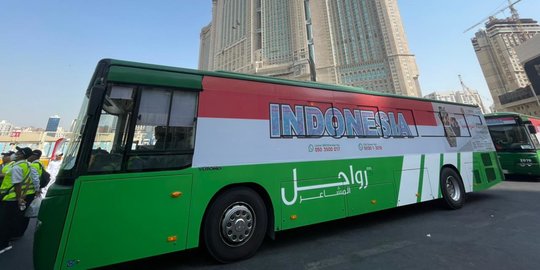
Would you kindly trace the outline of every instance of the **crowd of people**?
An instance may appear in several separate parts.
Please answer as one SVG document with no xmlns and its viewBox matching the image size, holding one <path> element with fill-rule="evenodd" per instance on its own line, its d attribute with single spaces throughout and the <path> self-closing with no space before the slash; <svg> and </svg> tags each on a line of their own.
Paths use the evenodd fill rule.
<svg viewBox="0 0 540 270">
<path fill-rule="evenodd" d="M 40 150 L 33 150 L 28 147 L 16 147 L 17 152 L 11 151 L 1 153 L 2 159 L 0 178 L 0 254 L 4 253 L 12 249 L 13 242 L 21 238 L 24 234 L 29 224 L 30 218 L 25 215 L 25 212 L 35 198 L 42 196 L 46 192 L 46 187 L 40 186 L 40 178 L 45 170 L 40 161 L 42 154 Z M 61 154 L 54 159 L 61 159 Z M 57 161 L 50 164 L 56 166 Z"/>
</svg>

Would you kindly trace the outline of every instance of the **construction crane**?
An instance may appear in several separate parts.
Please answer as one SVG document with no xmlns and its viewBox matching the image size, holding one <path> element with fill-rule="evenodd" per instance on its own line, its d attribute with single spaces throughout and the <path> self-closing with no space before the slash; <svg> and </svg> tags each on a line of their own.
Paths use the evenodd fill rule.
<svg viewBox="0 0 540 270">
<path fill-rule="evenodd" d="M 463 33 L 465 33 L 475 28 L 479 25 L 492 18 L 496 15 L 500 13 L 505 11 L 506 9 L 510 9 L 512 16 L 511 16 L 514 21 L 519 22 L 519 15 L 517 11 L 514 7 L 514 5 L 522 1 L 523 0 L 516 0 L 514 3 L 510 0 L 508 0 L 509 5 L 493 13 L 479 22 L 465 30 Z"/>
<path fill-rule="evenodd" d="M 482 113 L 486 113 L 486 107 L 485 109 L 483 103 L 480 99 L 479 93 L 475 91 L 473 91 L 467 86 L 464 83 L 461 75 L 458 75 L 463 92 L 467 94 L 472 97 L 472 98 L 476 104 L 474 105 L 478 105 L 481 109 Z"/>
</svg>

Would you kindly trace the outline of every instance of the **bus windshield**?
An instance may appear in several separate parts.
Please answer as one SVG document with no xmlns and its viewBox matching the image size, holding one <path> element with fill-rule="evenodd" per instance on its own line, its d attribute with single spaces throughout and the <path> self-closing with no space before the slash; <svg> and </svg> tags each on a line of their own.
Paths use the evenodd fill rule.
<svg viewBox="0 0 540 270">
<path fill-rule="evenodd" d="M 489 130 L 494 144 L 497 151 L 526 151 L 535 149 L 534 144 L 531 140 L 527 131 L 524 126 L 518 125 L 498 125 L 494 126 L 489 126 Z"/>
<path fill-rule="evenodd" d="M 89 96 L 85 95 L 83 102 L 74 127 L 73 132 L 67 140 L 68 142 L 67 151 L 65 154 L 64 161 L 63 161 L 60 169 L 63 171 L 67 171 L 73 169 L 80 146 L 83 131 L 86 124 L 87 118 L 87 113 L 89 101 Z"/>
</svg>

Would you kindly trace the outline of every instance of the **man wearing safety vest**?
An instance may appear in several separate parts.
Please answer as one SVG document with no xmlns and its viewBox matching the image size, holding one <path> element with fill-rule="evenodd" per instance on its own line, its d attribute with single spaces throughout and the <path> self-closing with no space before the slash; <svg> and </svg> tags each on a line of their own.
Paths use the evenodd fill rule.
<svg viewBox="0 0 540 270">
<path fill-rule="evenodd" d="M 2 157 L 2 163 L 0 166 L 0 186 L 2 182 L 5 175 L 11 167 L 13 165 L 14 161 L 13 162 L 15 152 L 11 151 L 7 151 L 9 152 L 1 153 Z"/>
<path fill-rule="evenodd" d="M 36 188 L 31 177 L 31 165 L 25 160 L 32 155 L 32 151 L 29 147 L 22 148 L 16 147 L 17 151 L 15 154 L 15 161 L 5 176 L 0 188 L 0 254 L 1 254 L 11 249 L 10 239 L 17 236 L 17 234 L 21 229 L 16 227 L 21 226 L 22 222 L 25 218 L 24 213 L 26 206 L 30 204 L 34 197 L 36 192 Z"/>
<path fill-rule="evenodd" d="M 4 171 L 7 170 L 9 164 L 14 162 L 13 161 L 15 152 L 11 151 L 7 151 L 9 152 L 1 153 L 2 157 L 2 163 L 0 166 L 0 168 L 3 174 L 5 174 Z"/>
<path fill-rule="evenodd" d="M 43 152 L 37 149 L 32 151 L 32 155 L 26 160 L 30 163 L 30 168 L 31 170 L 30 175 L 30 179 L 34 187 L 35 194 L 31 194 L 27 195 L 27 206 L 30 205 L 31 201 L 36 197 L 41 195 L 39 183 L 40 178 L 43 172 L 43 166 L 39 160 Z M 29 224 L 30 218 L 25 216 L 19 220 L 21 222 L 16 226 L 16 230 L 14 233 L 14 238 L 19 238 L 23 236 Z M 31 196 L 32 200 L 28 201 Z"/>
</svg>

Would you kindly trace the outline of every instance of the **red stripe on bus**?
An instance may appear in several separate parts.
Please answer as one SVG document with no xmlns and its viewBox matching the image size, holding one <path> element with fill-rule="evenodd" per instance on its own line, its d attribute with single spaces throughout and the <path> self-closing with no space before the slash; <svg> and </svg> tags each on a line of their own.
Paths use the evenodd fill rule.
<svg viewBox="0 0 540 270">
<path fill-rule="evenodd" d="M 536 128 L 537 132 L 540 132 L 540 119 L 533 118 L 529 117 L 529 119 L 534 127 Z"/>
<path fill-rule="evenodd" d="M 421 110 L 425 113 L 414 113 L 414 119 L 417 125 L 432 126 L 437 125 L 434 113 L 428 113 L 433 111 L 433 106 L 431 102 L 411 99 L 387 97 L 345 92 L 331 91 L 301 87 L 232 79 L 205 76 L 203 80 L 203 90 L 200 95 L 199 117 L 269 120 L 269 103 L 296 105 L 326 107 L 323 103 L 327 104 L 333 101 L 335 108 L 361 109 L 378 106 L 380 110 L 387 112 L 402 112 L 409 124 L 413 124 L 413 117 L 410 111 Z"/>
</svg>

